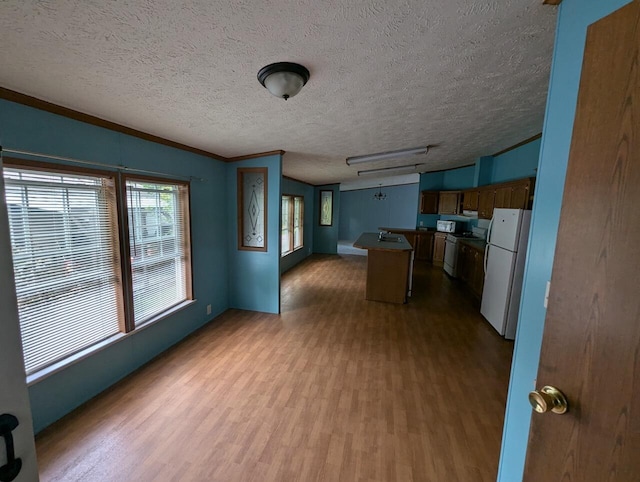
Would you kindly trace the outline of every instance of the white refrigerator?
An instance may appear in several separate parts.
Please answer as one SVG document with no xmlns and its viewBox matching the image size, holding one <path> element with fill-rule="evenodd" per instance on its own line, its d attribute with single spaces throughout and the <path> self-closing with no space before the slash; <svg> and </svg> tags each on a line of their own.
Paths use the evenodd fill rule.
<svg viewBox="0 0 640 482">
<path fill-rule="evenodd" d="M 516 328 L 518 317 L 531 215 L 531 210 L 509 209 L 503 209 L 499 208 L 494 210 L 494 214 L 489 226 L 484 264 L 485 276 L 481 307 L 481 313 L 498 332 L 507 339 L 515 339 Z"/>
</svg>

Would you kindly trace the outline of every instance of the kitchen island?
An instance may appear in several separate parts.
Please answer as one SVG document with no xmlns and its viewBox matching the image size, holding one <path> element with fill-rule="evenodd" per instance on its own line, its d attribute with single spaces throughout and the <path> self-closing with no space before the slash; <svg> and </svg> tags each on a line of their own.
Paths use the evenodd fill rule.
<svg viewBox="0 0 640 482">
<path fill-rule="evenodd" d="M 413 248 L 404 236 L 399 234 L 386 234 L 382 237 L 377 233 L 362 233 L 352 246 L 367 250 L 367 278 L 365 299 L 372 301 L 378 301 L 396 303 L 405 303 L 411 291 L 412 263 Z"/>
</svg>

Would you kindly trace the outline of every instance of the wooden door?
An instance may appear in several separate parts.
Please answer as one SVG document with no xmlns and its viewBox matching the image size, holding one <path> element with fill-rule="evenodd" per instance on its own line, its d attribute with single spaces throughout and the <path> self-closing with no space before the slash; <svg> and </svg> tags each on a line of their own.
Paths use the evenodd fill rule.
<svg viewBox="0 0 640 482">
<path fill-rule="evenodd" d="M 640 0 L 635 1 L 589 27 L 561 215 L 537 384 L 554 386 L 566 394 L 570 408 L 564 415 L 533 413 L 524 481 L 638 482 L 640 475 L 640 284 L 637 277 L 640 264 L 640 117 Z"/>
</svg>

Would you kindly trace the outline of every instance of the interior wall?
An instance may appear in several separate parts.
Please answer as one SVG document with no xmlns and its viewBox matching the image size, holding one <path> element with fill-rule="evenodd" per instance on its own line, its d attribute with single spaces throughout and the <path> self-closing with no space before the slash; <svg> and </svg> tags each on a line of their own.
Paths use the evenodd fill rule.
<svg viewBox="0 0 640 482">
<path fill-rule="evenodd" d="M 90 356 L 44 379 L 32 384 L 29 388 L 35 431 L 41 430 L 168 348 L 228 308 L 227 261 L 227 237 L 220 235 L 220 228 L 227 225 L 227 187 L 225 181 L 225 164 L 219 161 L 137 138 L 8 101 L 0 100 L 0 142 L 5 149 L 11 148 L 94 161 L 162 172 L 178 176 L 192 176 L 205 179 L 191 182 L 191 220 L 194 304 L 144 329 L 134 333 Z M 207 304 L 212 304 L 212 315 L 205 314 Z M 11 256 L 11 252 L 1 252 L 0 256 Z M 4 270 L 0 276 L 14 276 Z"/>
<path fill-rule="evenodd" d="M 332 185 L 314 186 L 314 230 L 313 252 L 325 254 L 337 254 L 338 237 L 341 202 L 340 184 L 330 184 Z M 319 199 L 321 190 L 333 190 L 333 222 L 331 226 L 319 226 Z"/>
<path fill-rule="evenodd" d="M 282 156 L 278 154 L 226 164 L 226 181 L 228 192 L 228 215 L 227 234 L 221 228 L 219 235 L 228 239 L 228 264 L 229 304 L 231 308 L 272 313 L 280 313 L 280 255 L 281 179 Z M 247 167 L 268 167 L 267 188 L 267 252 L 238 250 L 238 214 L 237 191 L 237 169 Z"/>
<path fill-rule="evenodd" d="M 362 232 L 377 232 L 380 227 L 387 227 L 415 229 L 415 214 L 418 207 L 418 183 L 405 185 L 384 187 L 380 189 L 387 197 L 381 201 L 374 198 L 374 194 L 378 192 L 379 188 L 372 188 L 341 192 L 341 207 L 339 225 L 339 240 L 355 240 Z"/>
<path fill-rule="evenodd" d="M 282 274 L 302 261 L 313 252 L 313 240 L 314 218 L 313 214 L 316 208 L 314 201 L 314 186 L 284 177 L 282 179 L 282 191 L 283 195 L 296 195 L 304 197 L 304 212 L 303 235 L 303 247 L 281 258 L 280 270 Z"/>
<path fill-rule="evenodd" d="M 626 4 L 629 0 L 613 0 L 606 2 L 595 0 L 564 0 L 559 8 L 559 12 L 550 83 L 537 176 L 531 227 L 518 326 L 517 330 L 506 411 L 498 478 L 498 482 L 510 482 L 522 480 L 528 439 L 531 410 L 527 396 L 535 386 L 546 310 L 543 305 L 546 283 L 550 280 L 558 229 L 565 177 L 575 114 L 587 26 Z"/>
<path fill-rule="evenodd" d="M 504 182 L 519 179 L 525 177 L 536 177 L 541 145 L 541 138 L 532 141 L 524 145 L 493 158 L 491 182 L 494 183 Z"/>
</svg>

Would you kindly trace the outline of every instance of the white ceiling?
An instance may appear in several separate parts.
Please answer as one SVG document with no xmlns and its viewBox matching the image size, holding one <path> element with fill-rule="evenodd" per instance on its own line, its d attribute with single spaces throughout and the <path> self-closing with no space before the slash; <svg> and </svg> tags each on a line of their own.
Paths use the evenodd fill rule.
<svg viewBox="0 0 640 482">
<path fill-rule="evenodd" d="M 345 157 L 431 144 L 438 146 L 427 155 L 428 171 L 471 164 L 474 158 L 504 149 L 541 131 L 554 35 L 556 8 L 541 5 L 542 0 L 273 0 L 197 1 L 153 0 L 112 1 L 96 0 L 5 0 L 0 2 L 0 86 L 30 95 L 162 137 L 228 157 L 284 149 L 284 175 L 317 184 L 354 180 L 360 167 L 347 167 Z M 311 72 L 310 80 L 298 96 L 285 102 L 270 95 L 256 80 L 257 71 L 265 64 L 288 60 L 305 65 Z M 374 168 L 415 163 L 414 159 L 371 163 Z"/>
</svg>

